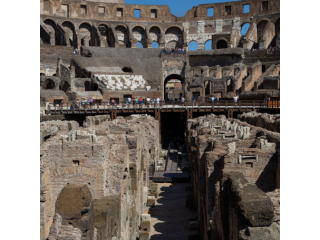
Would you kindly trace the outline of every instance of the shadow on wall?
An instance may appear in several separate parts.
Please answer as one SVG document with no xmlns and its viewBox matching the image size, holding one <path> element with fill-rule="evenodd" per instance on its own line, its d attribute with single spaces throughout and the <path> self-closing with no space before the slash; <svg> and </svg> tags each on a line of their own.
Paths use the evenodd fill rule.
<svg viewBox="0 0 320 240">
<path fill-rule="evenodd" d="M 197 233 L 197 229 L 190 230 L 189 225 L 189 218 L 193 218 L 197 217 L 197 211 L 191 211 L 186 207 L 187 195 L 187 190 L 188 186 L 191 186 L 191 183 L 159 183 L 159 187 L 160 193 L 158 197 L 156 206 L 150 208 L 148 214 L 150 214 L 152 218 L 151 220 L 152 224 L 150 232 L 150 240 L 177 240 L 188 239 L 188 235 L 192 235 Z"/>
</svg>

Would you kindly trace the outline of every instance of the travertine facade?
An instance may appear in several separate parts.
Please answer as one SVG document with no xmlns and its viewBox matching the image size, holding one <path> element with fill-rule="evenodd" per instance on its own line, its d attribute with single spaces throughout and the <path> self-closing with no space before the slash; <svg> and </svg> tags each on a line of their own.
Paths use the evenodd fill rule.
<svg viewBox="0 0 320 240">
<path fill-rule="evenodd" d="M 280 47 L 280 0 L 255 0 L 208 4 L 202 4 L 189 10 L 184 17 L 177 17 L 170 13 L 169 7 L 164 5 L 128 5 L 121 1 L 87 1 L 74 0 L 66 2 L 59 0 L 42 1 L 41 2 L 40 29 L 41 59 L 40 69 L 41 79 L 40 83 L 42 91 L 41 96 L 44 106 L 46 101 L 55 104 L 73 102 L 68 96 L 70 91 L 88 91 L 87 97 L 98 99 L 105 103 L 108 99 L 115 98 L 118 102 L 126 101 L 127 97 L 165 98 L 169 96 L 164 89 L 167 82 L 174 78 L 181 81 L 183 90 L 180 95 L 187 99 L 212 96 L 229 98 L 239 94 L 243 98 L 279 97 L 280 84 L 280 54 L 278 48 L 269 53 L 266 49 L 270 47 Z M 125 80 L 120 80 L 110 85 L 99 84 L 101 80 L 98 76 L 110 76 L 102 80 L 112 78 L 124 78 L 128 76 L 141 76 L 147 84 L 141 88 L 131 87 L 137 84 L 131 80 L 126 88 L 121 86 Z M 183 48 L 187 50 L 187 54 L 170 55 L 161 53 L 163 48 Z M 188 51 L 188 46 L 193 41 L 197 42 L 199 51 Z M 241 36 L 241 29 L 246 24 L 250 24 L 247 34 Z M 222 77 L 234 77 L 236 81 L 235 87 Z M 202 84 L 196 87 L 191 84 L 202 76 Z M 204 50 L 207 42 L 211 41 L 211 50 Z M 157 43 L 161 49 L 152 49 L 152 43 Z M 75 49 L 80 50 L 80 56 L 72 55 Z M 98 98 L 94 96 L 94 91 L 99 91 L 102 96 Z M 142 43 L 143 49 L 137 49 L 137 42 Z M 140 11 L 140 17 L 133 16 L 136 10 Z M 211 9 L 213 10 L 213 17 L 206 13 Z M 46 92 L 54 89 L 62 92 Z M 244 12 L 244 7 L 248 7 L 249 12 Z M 263 49 L 259 51 L 249 51 L 258 48 Z M 56 84 L 46 84 L 52 81 Z"/>
</svg>

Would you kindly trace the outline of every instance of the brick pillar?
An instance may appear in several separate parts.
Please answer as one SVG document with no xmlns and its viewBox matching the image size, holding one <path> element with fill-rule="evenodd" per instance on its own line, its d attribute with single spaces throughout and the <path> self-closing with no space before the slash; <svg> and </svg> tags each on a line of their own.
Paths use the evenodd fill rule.
<svg viewBox="0 0 320 240">
<path fill-rule="evenodd" d="M 50 32 L 50 45 L 54 46 L 55 44 L 55 32 Z"/>
<path fill-rule="evenodd" d="M 105 38 L 100 36 L 99 39 L 100 43 L 100 47 L 106 47 L 107 41 L 104 39 Z"/>
</svg>

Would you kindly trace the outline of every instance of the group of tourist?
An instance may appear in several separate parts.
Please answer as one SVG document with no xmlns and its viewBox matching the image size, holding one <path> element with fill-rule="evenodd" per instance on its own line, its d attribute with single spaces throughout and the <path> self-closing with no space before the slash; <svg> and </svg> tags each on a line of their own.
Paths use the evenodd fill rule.
<svg viewBox="0 0 320 240">
<path fill-rule="evenodd" d="M 71 104 L 70 109 L 72 110 L 73 108 L 78 109 L 85 109 L 89 106 L 94 106 L 96 104 L 94 99 L 90 98 L 90 99 L 85 98 L 81 98 L 81 100 L 77 99 L 77 101 L 73 104 Z"/>
<path fill-rule="evenodd" d="M 179 48 L 178 47 L 174 48 L 170 48 L 172 49 L 166 48 L 163 49 L 163 53 L 168 54 L 174 55 L 177 54 L 185 54 L 186 52 L 187 51 L 183 48 Z"/>
<path fill-rule="evenodd" d="M 76 48 L 74 52 L 74 55 L 79 55 L 80 53 L 78 49 Z"/>
</svg>

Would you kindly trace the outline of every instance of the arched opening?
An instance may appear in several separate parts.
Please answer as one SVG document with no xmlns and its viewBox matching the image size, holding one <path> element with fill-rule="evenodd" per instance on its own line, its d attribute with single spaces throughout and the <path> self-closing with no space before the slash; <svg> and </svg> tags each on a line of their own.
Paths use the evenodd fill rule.
<svg viewBox="0 0 320 240">
<path fill-rule="evenodd" d="M 267 25 L 268 21 L 267 20 L 264 20 L 260 21 L 257 25 L 257 36 L 258 42 L 262 36 L 262 34 L 264 30 L 266 25 Z"/>
<path fill-rule="evenodd" d="M 143 48 L 143 46 L 141 42 L 137 42 L 137 48 Z"/>
<path fill-rule="evenodd" d="M 180 42 L 174 41 L 170 41 L 172 42 L 167 43 L 166 48 L 170 49 L 181 48 L 182 48 L 182 44 Z"/>
<path fill-rule="evenodd" d="M 104 24 L 100 24 L 98 27 L 98 31 L 100 32 L 100 35 L 103 40 L 104 41 L 105 41 L 104 47 L 105 46 L 113 47 L 114 45 L 114 41 L 112 37 L 111 31 L 109 30 L 108 26 Z M 101 46 L 104 44 L 101 44 L 101 40 L 99 40 L 99 45 Z"/>
<path fill-rule="evenodd" d="M 216 45 L 217 49 L 227 48 L 227 42 L 224 40 L 219 40 L 217 43 L 217 47 Z"/>
<path fill-rule="evenodd" d="M 81 43 L 82 47 L 84 45 L 92 46 L 92 27 L 87 23 L 82 23 L 79 28 L 79 31 L 81 35 Z"/>
<path fill-rule="evenodd" d="M 159 48 L 159 44 L 157 42 L 153 41 L 152 44 L 152 48 Z"/>
<path fill-rule="evenodd" d="M 139 41 L 142 46 L 143 49 L 144 45 L 145 47 L 145 31 L 142 27 L 138 26 L 136 28 L 135 26 L 132 30 L 133 37 L 137 40 L 137 45 Z M 137 46 L 138 48 L 141 48 L 141 47 Z"/>
<path fill-rule="evenodd" d="M 57 198 L 56 203 L 56 211 L 61 217 L 62 215 L 63 220 L 67 220 L 72 225 L 74 220 L 76 222 L 83 217 L 83 209 L 89 208 L 92 200 L 92 196 L 90 191 L 87 185 L 83 184 L 79 185 L 73 184 L 68 184 L 62 189 Z M 73 160 L 73 167 L 79 166 L 79 160 Z M 86 221 L 84 217 L 81 221 Z"/>
<path fill-rule="evenodd" d="M 91 89 L 91 83 L 89 81 L 85 81 L 84 87 L 85 85 L 85 91 L 90 91 Z"/>
<path fill-rule="evenodd" d="M 156 26 L 152 27 L 151 27 L 149 31 L 149 37 L 152 41 L 157 43 L 159 47 L 160 38 L 161 34 L 161 31 L 159 27 L 154 27 Z"/>
<path fill-rule="evenodd" d="M 70 84 L 67 82 L 63 80 L 63 81 L 60 82 L 59 86 L 59 90 L 61 90 L 65 92 L 67 92 L 70 87 Z"/>
<path fill-rule="evenodd" d="M 92 91 L 98 91 L 98 87 L 99 87 L 97 83 L 93 83 L 92 86 Z"/>
<path fill-rule="evenodd" d="M 60 35 L 61 35 L 60 31 L 57 31 L 56 24 L 53 20 L 49 19 L 46 19 L 44 22 L 44 23 L 46 26 L 46 30 L 45 30 L 41 27 L 43 29 L 42 33 L 46 32 L 45 34 L 42 34 L 43 40 L 46 44 L 54 44 L 50 42 L 52 41 L 50 34 L 54 36 L 55 45 L 60 45 L 61 39 Z M 48 30 L 50 33 L 47 32 Z M 40 32 L 41 34 L 41 29 Z"/>
<path fill-rule="evenodd" d="M 205 94 L 206 96 L 211 94 L 211 81 L 205 81 L 204 84 L 205 90 Z"/>
<path fill-rule="evenodd" d="M 50 45 L 50 36 L 48 32 L 47 34 L 47 32 L 40 24 L 40 40 L 41 44 Z"/>
<path fill-rule="evenodd" d="M 166 78 L 164 82 L 164 98 L 167 99 L 173 100 L 176 99 L 180 99 L 184 94 L 183 87 L 184 81 L 183 77 L 177 74 L 173 74 L 166 77 Z"/>
<path fill-rule="evenodd" d="M 173 42 L 175 42 L 179 43 L 180 46 L 176 46 L 181 48 L 183 40 L 183 34 L 180 28 L 176 27 L 171 27 L 167 29 L 165 33 L 165 38 L 167 45 Z"/>
<path fill-rule="evenodd" d="M 195 41 L 191 41 L 188 46 L 188 50 L 191 51 L 198 50 L 198 43 Z"/>
<path fill-rule="evenodd" d="M 126 48 L 130 47 L 129 45 L 127 29 L 123 26 L 116 26 L 116 32 L 119 42 L 119 47 L 122 48 Z"/>
<path fill-rule="evenodd" d="M 72 23 L 68 21 L 64 22 L 63 21 L 62 25 L 64 29 L 65 33 L 65 39 L 66 37 L 65 41 L 69 42 L 70 46 L 76 47 L 77 43 L 76 38 L 75 29 Z"/>
<path fill-rule="evenodd" d="M 241 29 L 241 36 L 245 36 L 250 26 L 250 23 L 247 23 L 243 24 L 243 25 Z"/>
<path fill-rule="evenodd" d="M 124 72 L 128 72 L 132 73 L 133 72 L 131 67 L 123 67 L 122 70 Z"/>
<path fill-rule="evenodd" d="M 205 44 L 205 50 L 211 50 L 212 48 L 212 40 L 208 40 Z"/>
<path fill-rule="evenodd" d="M 45 74 L 44 73 L 40 73 L 40 76 L 45 76 Z"/>
<path fill-rule="evenodd" d="M 42 85 L 42 89 L 46 89 L 46 90 L 50 89 L 54 89 L 55 87 L 55 82 L 51 79 L 46 79 Z"/>
</svg>

